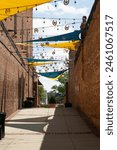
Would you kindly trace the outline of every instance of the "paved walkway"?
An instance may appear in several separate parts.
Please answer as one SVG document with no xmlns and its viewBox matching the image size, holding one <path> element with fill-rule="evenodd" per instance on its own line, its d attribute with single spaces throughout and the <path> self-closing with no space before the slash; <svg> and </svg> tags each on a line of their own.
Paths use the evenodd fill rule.
<svg viewBox="0 0 117 150">
<path fill-rule="evenodd" d="M 94 135 L 92 133 L 88 127 L 86 125 L 79 115 L 78 112 L 71 108 L 55 108 L 57 109 L 51 108 L 34 108 L 32 109 L 24 109 L 18 112 L 10 121 L 6 122 L 6 133 L 5 138 L 0 141 L 0 150 L 99 150 L 99 139 Z"/>
</svg>

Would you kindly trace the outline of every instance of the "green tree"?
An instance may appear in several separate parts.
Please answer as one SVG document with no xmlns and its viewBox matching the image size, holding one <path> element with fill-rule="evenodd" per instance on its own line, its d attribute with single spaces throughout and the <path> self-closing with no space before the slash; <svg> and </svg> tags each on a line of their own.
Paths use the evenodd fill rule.
<svg viewBox="0 0 117 150">
<path fill-rule="evenodd" d="M 63 100 L 64 97 L 66 93 L 66 82 L 68 82 L 68 72 L 65 72 L 65 73 L 61 75 L 62 76 L 58 78 L 58 80 L 60 83 L 60 85 L 56 86 L 58 85 L 54 85 L 52 88 L 52 91 L 49 93 L 53 94 L 54 92 L 55 99 L 58 100 Z"/>
<path fill-rule="evenodd" d="M 43 86 L 39 86 L 39 92 L 40 100 L 43 102 L 45 102 L 46 96 L 46 92 Z"/>
<path fill-rule="evenodd" d="M 61 75 L 62 76 L 58 78 L 58 80 L 61 84 L 65 84 L 68 80 L 68 71 L 64 73 Z"/>
<path fill-rule="evenodd" d="M 58 88 L 58 93 L 62 95 L 60 96 L 64 96 L 66 92 L 66 88 L 64 83 L 63 85 L 59 85 Z"/>
<path fill-rule="evenodd" d="M 57 92 L 58 91 L 58 87 L 59 86 L 56 85 L 52 86 L 51 90 L 52 89 L 53 90 L 53 92 Z"/>
</svg>

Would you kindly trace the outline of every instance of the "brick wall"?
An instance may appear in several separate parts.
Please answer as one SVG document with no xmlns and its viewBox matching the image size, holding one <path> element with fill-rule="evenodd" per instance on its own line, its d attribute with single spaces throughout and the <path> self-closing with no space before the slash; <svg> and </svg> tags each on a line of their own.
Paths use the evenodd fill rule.
<svg viewBox="0 0 117 150">
<path fill-rule="evenodd" d="M 85 38 L 81 44 L 77 52 L 76 53 L 76 59 L 74 64 L 70 72 L 69 87 L 69 101 L 72 101 L 74 107 L 78 107 L 93 124 L 97 129 L 99 129 L 100 123 L 100 4 L 98 0 L 96 2 L 96 7 L 93 13 L 91 21 Z M 79 50 L 80 52 L 79 58 L 78 56 Z"/>
<path fill-rule="evenodd" d="M 23 59 L 24 63 L 24 65 L 20 58 L 15 51 L 11 42 L 8 38 L 3 30 L 3 29 L 0 25 L 0 40 L 3 44 L 0 43 L 0 111 L 5 111 L 8 117 L 10 115 L 18 109 L 22 108 L 22 102 L 27 98 L 25 97 L 32 96 L 33 94 L 33 84 L 32 69 L 28 67 L 26 60 Z M 8 34 L 13 38 L 14 43 L 32 39 L 32 30 L 24 30 L 27 29 L 31 29 L 32 27 L 32 18 L 27 18 L 26 16 L 32 17 L 32 10 L 28 10 L 28 11 L 21 13 L 20 13 L 5 20 L 3 22 L 7 30 L 9 30 Z M 31 47 L 17 46 L 17 47 L 22 57 L 30 57 L 32 54 L 32 49 Z M 26 53 L 22 53 L 21 54 L 25 49 Z M 23 30 L 25 32 L 22 32 L 22 28 Z M 30 72 L 28 75 L 28 71 Z"/>
</svg>

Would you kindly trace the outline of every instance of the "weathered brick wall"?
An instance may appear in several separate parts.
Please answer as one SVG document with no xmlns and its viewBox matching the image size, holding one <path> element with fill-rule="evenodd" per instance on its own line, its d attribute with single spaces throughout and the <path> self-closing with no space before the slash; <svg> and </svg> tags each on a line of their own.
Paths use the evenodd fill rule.
<svg viewBox="0 0 117 150">
<path fill-rule="evenodd" d="M 68 96 L 67 95 L 68 99 L 68 100 L 66 101 L 71 102 L 73 101 L 74 87 L 74 81 L 73 72 L 74 68 L 73 70 L 74 66 L 74 64 L 75 56 L 76 52 L 74 51 L 70 51 L 69 54 L 69 61 L 70 59 L 69 68 L 69 76 L 68 89 L 68 94 L 67 92 Z M 71 93 L 72 93 L 72 94 L 71 95 Z"/>
<path fill-rule="evenodd" d="M 79 48 L 79 50 L 81 50 L 79 57 L 76 60 L 76 62 L 72 68 L 71 72 L 70 73 L 70 80 L 69 95 L 70 101 L 71 99 L 74 107 L 79 107 L 80 109 L 94 125 L 98 129 L 99 129 L 100 123 L 100 4 L 98 0 L 95 11 L 93 12 L 93 16 L 91 21 L 85 38 L 83 42 Z"/>
<path fill-rule="evenodd" d="M 29 67 L 30 72 L 28 75 L 28 66 L 26 61 L 24 60 L 25 65 L 23 66 L 21 61 L 18 55 L 16 54 L 14 49 L 11 43 L 5 34 L 1 27 L 0 28 L 0 39 L 9 50 L 8 50 L 0 43 L 0 111 L 5 111 L 7 114 L 8 117 L 10 115 L 18 109 L 22 107 L 22 103 L 28 96 L 32 96 L 33 92 L 33 84 L 32 72 L 30 68 Z M 32 15 L 32 10 L 28 10 L 28 11 L 21 13 L 18 14 L 19 17 L 16 17 L 16 21 L 14 21 L 14 16 L 10 18 L 8 18 L 4 21 L 3 22 L 7 30 L 14 30 L 16 27 L 16 33 L 12 32 L 9 32 L 10 35 L 13 39 L 15 43 L 18 42 L 20 42 L 24 40 L 28 40 L 32 39 L 32 30 L 25 30 L 24 29 L 30 28 L 31 29 L 32 27 L 32 18 L 28 19 L 25 17 L 22 18 L 22 16 L 29 16 L 31 17 Z M 31 47 L 17 46 L 19 52 L 26 50 L 26 53 L 21 53 L 22 57 L 32 56 L 31 55 L 32 51 Z M 24 32 L 22 35 L 22 30 L 23 28 Z M 16 57 L 15 59 L 13 56 L 13 55 Z M 8 52 L 11 51 L 11 52 L 12 53 Z M 17 61 L 16 59 L 17 57 Z"/>
</svg>

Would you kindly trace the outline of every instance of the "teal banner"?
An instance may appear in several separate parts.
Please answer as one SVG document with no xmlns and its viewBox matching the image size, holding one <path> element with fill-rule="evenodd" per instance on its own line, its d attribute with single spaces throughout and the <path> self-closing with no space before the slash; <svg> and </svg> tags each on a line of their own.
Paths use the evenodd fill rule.
<svg viewBox="0 0 117 150">
<path fill-rule="evenodd" d="M 80 40 L 80 37 L 79 36 L 82 31 L 83 30 L 76 30 L 73 32 L 61 35 L 50 37 L 46 38 L 42 38 L 34 40 L 26 41 L 27 42 L 39 42 L 46 41 L 44 42 L 53 41 L 70 41 L 74 40 L 72 41 Z"/>
</svg>

